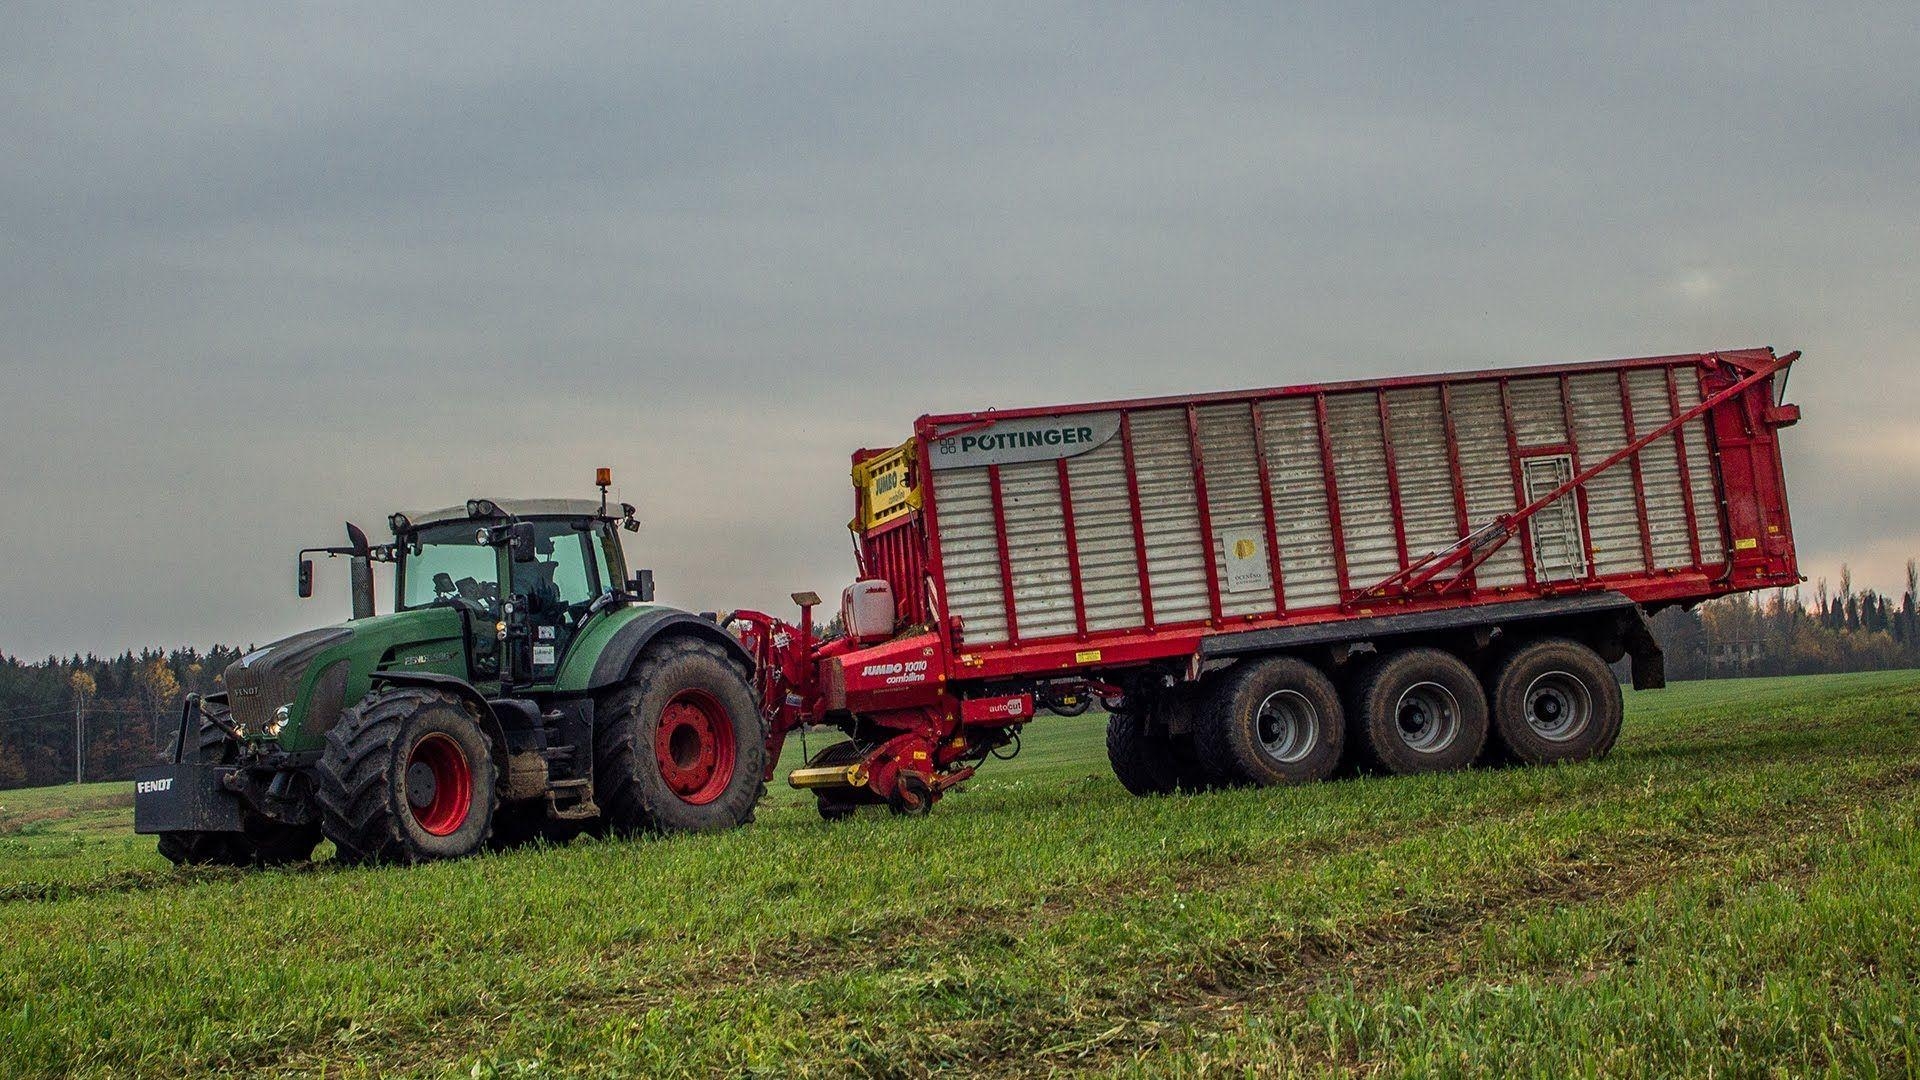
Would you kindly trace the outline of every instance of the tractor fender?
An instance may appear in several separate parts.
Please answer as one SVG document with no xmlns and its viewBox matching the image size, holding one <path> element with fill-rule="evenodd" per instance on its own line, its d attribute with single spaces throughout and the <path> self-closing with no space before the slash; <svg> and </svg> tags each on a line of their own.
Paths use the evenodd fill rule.
<svg viewBox="0 0 1920 1080">
<path fill-rule="evenodd" d="M 482 730 L 488 740 L 497 763 L 504 777 L 509 761 L 509 750 L 504 730 L 485 696 L 471 684 L 457 676 L 430 672 L 375 671 L 370 677 L 375 688 L 382 685 L 416 687 L 438 690 L 459 698 L 473 709 Z"/>
<path fill-rule="evenodd" d="M 669 609 L 654 609 L 635 616 L 614 632 L 595 660 L 585 690 L 596 691 L 622 683 L 653 641 L 664 636 L 688 636 L 718 644 L 744 666 L 750 678 L 755 666 L 752 658 L 734 637 L 713 621 L 686 612 Z"/>
</svg>

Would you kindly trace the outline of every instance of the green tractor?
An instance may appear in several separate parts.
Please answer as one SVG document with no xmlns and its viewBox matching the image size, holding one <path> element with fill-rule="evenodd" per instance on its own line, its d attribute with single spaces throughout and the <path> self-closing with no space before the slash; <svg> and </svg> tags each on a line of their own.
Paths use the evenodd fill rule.
<svg viewBox="0 0 1920 1080">
<path fill-rule="evenodd" d="M 258 865 L 307 860 L 324 837 L 348 863 L 410 863 L 454 857 L 540 838 L 563 840 L 579 833 L 638 835 L 727 828 L 750 820 L 769 772 L 767 728 L 755 697 L 750 656 L 714 619 L 653 604 L 650 571 L 628 576 L 618 528 L 634 528 L 631 506 L 609 514 L 603 470 L 600 500 L 472 500 L 459 507 L 390 517 L 393 542 L 376 546 L 350 524 L 347 547 L 307 549 L 299 556 L 299 594 L 312 595 L 313 553 L 350 560 L 354 618 L 255 649 L 225 671 L 223 692 L 187 698 L 168 763 L 140 771 L 135 788 L 136 830 L 158 836 L 159 850 L 176 864 Z M 375 615 L 373 563 L 393 565 L 394 611 Z"/>
</svg>

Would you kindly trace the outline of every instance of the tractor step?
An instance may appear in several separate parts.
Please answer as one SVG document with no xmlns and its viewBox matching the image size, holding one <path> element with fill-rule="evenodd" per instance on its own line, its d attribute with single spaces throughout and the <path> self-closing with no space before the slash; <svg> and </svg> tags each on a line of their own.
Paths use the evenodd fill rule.
<svg viewBox="0 0 1920 1080">
<path fill-rule="evenodd" d="M 583 778 L 552 781 L 547 791 L 548 817 L 558 820 L 582 820 L 596 817 L 601 813 L 591 796 L 591 779 Z"/>
</svg>

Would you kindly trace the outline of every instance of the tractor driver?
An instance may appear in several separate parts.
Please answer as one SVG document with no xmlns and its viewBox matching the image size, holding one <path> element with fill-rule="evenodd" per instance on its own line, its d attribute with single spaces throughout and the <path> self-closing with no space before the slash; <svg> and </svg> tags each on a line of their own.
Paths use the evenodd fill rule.
<svg viewBox="0 0 1920 1080">
<path fill-rule="evenodd" d="M 559 564 L 555 559 L 554 537 L 544 534 L 537 540 L 536 549 L 537 561 L 530 563 L 512 563 L 511 580 L 511 593 L 526 596 L 528 615 L 535 617 L 544 615 L 550 618 L 557 616 L 564 607 L 555 577 Z"/>
</svg>

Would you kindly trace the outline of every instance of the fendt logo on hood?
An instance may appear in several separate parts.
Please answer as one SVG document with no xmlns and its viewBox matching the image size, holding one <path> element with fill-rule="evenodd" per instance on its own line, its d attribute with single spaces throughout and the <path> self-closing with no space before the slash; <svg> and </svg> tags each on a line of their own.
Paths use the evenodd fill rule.
<svg viewBox="0 0 1920 1080">
<path fill-rule="evenodd" d="M 154 794 L 169 791 L 173 785 L 174 779 L 170 777 L 156 780 L 136 782 L 136 794 Z"/>
<path fill-rule="evenodd" d="M 1042 417 L 994 421 L 952 428 L 954 434 L 938 436 L 930 462 L 935 470 L 995 464 L 1005 464 L 1066 458 L 1084 454 L 1105 444 L 1119 431 L 1119 413 L 1093 413 L 1054 417 Z"/>
</svg>

